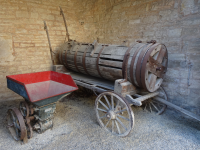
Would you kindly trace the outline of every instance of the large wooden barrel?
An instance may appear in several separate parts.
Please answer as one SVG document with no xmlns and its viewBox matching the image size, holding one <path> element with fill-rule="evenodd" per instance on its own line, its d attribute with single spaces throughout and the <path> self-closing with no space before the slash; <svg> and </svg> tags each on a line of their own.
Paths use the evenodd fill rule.
<svg viewBox="0 0 200 150">
<path fill-rule="evenodd" d="M 163 81 L 163 78 L 167 70 L 168 54 L 165 45 L 158 43 L 136 43 L 132 46 L 128 47 L 116 45 L 105 45 L 99 44 L 94 46 L 89 43 L 80 43 L 73 41 L 69 41 L 71 42 L 64 43 L 60 51 L 59 56 L 60 61 L 66 68 L 82 73 L 93 76 L 104 78 L 110 80 L 114 80 L 123 78 L 127 73 L 127 79 L 136 86 L 140 88 L 144 89 L 150 92 L 156 91 L 160 86 Z M 95 53 L 91 56 L 92 51 Z M 95 51 L 94 51 L 94 47 L 95 47 Z"/>
</svg>

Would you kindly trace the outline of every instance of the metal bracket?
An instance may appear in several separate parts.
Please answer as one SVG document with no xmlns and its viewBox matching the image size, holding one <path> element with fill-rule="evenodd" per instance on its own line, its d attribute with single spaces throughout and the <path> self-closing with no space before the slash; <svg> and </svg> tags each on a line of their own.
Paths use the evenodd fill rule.
<svg viewBox="0 0 200 150">
<path fill-rule="evenodd" d="M 137 100 L 138 99 L 133 99 L 131 95 L 126 95 L 125 99 L 130 103 L 128 104 L 132 104 L 137 106 L 141 106 L 142 104 L 142 102 Z"/>
<path fill-rule="evenodd" d="M 98 44 L 99 43 L 95 40 L 92 45 L 94 46 L 94 49 L 91 51 L 90 56 L 94 56 L 93 55 L 97 48 Z"/>
</svg>

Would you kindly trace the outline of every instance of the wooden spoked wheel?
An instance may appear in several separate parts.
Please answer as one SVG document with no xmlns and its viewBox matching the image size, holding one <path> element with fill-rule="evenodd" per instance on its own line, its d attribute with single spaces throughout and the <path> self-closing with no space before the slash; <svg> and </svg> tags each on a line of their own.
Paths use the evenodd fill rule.
<svg viewBox="0 0 200 150">
<path fill-rule="evenodd" d="M 168 98 L 165 91 L 161 86 L 158 90 L 159 94 L 159 95 L 153 98 L 149 99 L 145 101 L 144 101 L 143 105 L 144 103 L 144 110 L 147 110 L 151 112 L 153 111 L 157 113 L 159 115 L 160 115 L 164 112 L 167 107 L 168 106 L 164 104 L 157 101 L 156 102 L 156 97 L 162 98 L 163 99 L 167 101 L 168 101 Z"/>
<path fill-rule="evenodd" d="M 95 108 L 97 119 L 101 127 L 103 128 L 114 135 L 121 136 L 127 136 L 131 131 L 134 125 L 134 115 L 131 108 L 128 103 L 124 98 L 117 94 L 113 92 L 102 92 L 96 99 L 95 104 Z"/>
<path fill-rule="evenodd" d="M 146 65 L 147 66 L 143 65 L 141 69 L 142 75 L 141 79 L 143 87 L 144 88 L 148 91 L 150 92 L 154 92 L 155 91 L 159 88 L 163 81 L 163 78 L 167 70 L 168 59 L 168 55 L 167 50 L 165 46 L 160 44 L 160 45 L 151 46 L 153 47 L 147 52 L 151 55 L 149 57 L 148 54 L 146 54 L 143 60 L 143 63 L 144 65 L 147 60 Z"/>
</svg>

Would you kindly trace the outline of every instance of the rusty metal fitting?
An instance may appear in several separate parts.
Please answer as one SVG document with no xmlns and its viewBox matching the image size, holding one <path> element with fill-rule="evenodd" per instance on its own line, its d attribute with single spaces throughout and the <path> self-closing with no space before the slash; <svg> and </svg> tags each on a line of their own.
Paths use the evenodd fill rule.
<svg viewBox="0 0 200 150">
<path fill-rule="evenodd" d="M 163 68 L 160 67 L 156 68 L 156 71 L 161 71 L 161 69 Z"/>
<path fill-rule="evenodd" d="M 155 40 L 150 40 L 152 41 L 147 41 L 147 43 L 157 44 L 156 43 L 158 42 Z"/>
<path fill-rule="evenodd" d="M 138 40 L 135 42 L 142 43 L 142 41 L 140 40 Z"/>
</svg>

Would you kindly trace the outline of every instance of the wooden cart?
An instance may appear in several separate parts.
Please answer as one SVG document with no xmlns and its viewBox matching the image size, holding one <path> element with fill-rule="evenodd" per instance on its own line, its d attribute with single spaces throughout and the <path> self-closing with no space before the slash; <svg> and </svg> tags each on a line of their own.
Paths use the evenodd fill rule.
<svg viewBox="0 0 200 150">
<path fill-rule="evenodd" d="M 141 90 L 135 88 L 129 81 L 123 82 L 125 80 L 121 79 L 114 81 L 112 81 L 95 77 L 89 76 L 72 71 L 67 71 L 67 74 L 70 74 L 77 85 L 93 91 L 97 96 L 95 103 L 95 110 L 98 122 L 102 128 L 111 133 L 118 136 L 127 136 L 131 131 L 134 126 L 134 114 L 130 106 L 134 105 L 136 106 L 140 106 L 145 102 L 144 108 L 150 111 L 155 111 L 159 114 L 162 114 L 167 106 L 164 104 L 159 102 L 159 100 L 168 101 L 167 96 L 163 88 L 161 86 L 156 92 L 150 93 L 144 92 Z"/>
</svg>

